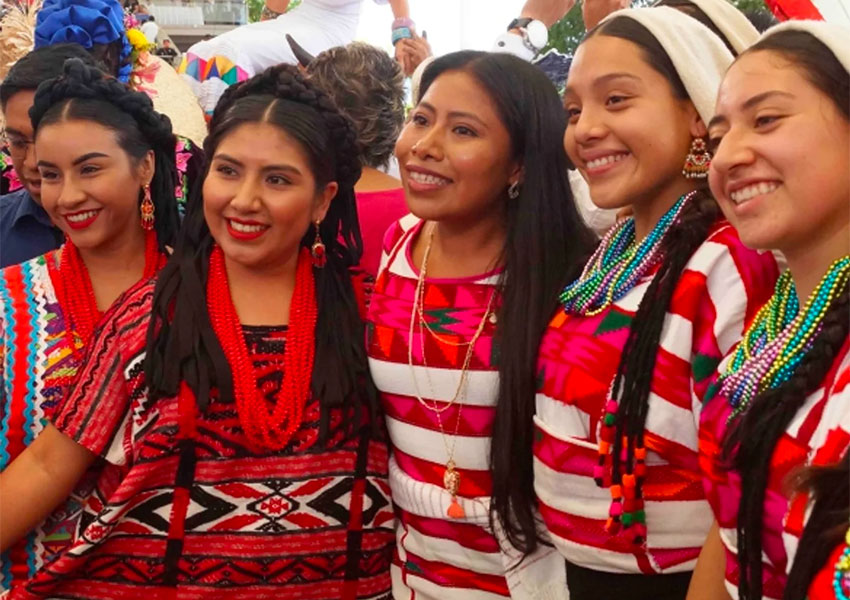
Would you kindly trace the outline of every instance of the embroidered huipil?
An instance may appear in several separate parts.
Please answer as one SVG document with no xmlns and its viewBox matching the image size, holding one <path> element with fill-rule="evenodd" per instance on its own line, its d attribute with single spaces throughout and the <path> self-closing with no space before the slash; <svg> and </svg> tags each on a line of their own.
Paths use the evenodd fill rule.
<svg viewBox="0 0 850 600">
<path fill-rule="evenodd" d="M 381 394 L 391 440 L 390 483 L 397 512 L 397 550 L 392 570 L 395 600 L 489 600 L 524 597 L 517 585 L 538 594 L 546 584 L 558 589 L 550 598 L 559 598 L 565 589 L 562 561 L 551 551 L 547 554 L 555 561 L 547 566 L 545 555 L 531 557 L 523 566 L 538 565 L 544 574 L 540 582 L 533 582 L 529 570 L 507 571 L 516 559 L 500 549 L 505 547 L 488 525 L 488 509 L 492 486 L 488 466 L 492 423 L 498 391 L 498 376 L 493 339 L 495 324 L 486 321 L 468 368 L 468 384 L 451 407 L 441 412 L 442 432 L 436 413 L 420 404 L 417 393 L 430 405 L 443 409 L 455 396 L 468 346 L 443 343 L 426 330 L 422 336 L 418 324 L 414 329 L 412 350 L 417 392 L 408 359 L 410 321 L 419 273 L 411 258 L 412 241 L 423 231 L 423 222 L 411 214 L 390 227 L 385 238 L 382 265 L 371 300 L 368 323 L 368 349 L 372 376 Z M 426 279 L 424 287 L 424 315 L 428 325 L 442 337 L 458 344 L 470 341 L 486 311 L 500 274 L 496 272 L 460 279 Z M 461 479 L 457 498 L 466 515 L 460 519 L 448 517 L 451 496 L 444 487 L 444 474 L 451 449 Z M 428 367 L 423 367 L 422 342 Z"/>
<path fill-rule="evenodd" d="M 701 482 L 697 450 L 697 429 L 702 398 L 722 357 L 741 337 L 745 324 L 772 293 L 778 273 L 773 255 L 746 249 L 729 223 L 719 222 L 690 259 L 678 281 L 663 326 L 651 386 L 645 432 L 647 474 L 643 485 L 648 539 L 636 546 L 630 533 L 609 534 L 605 527 L 612 501 L 611 489 L 597 485 L 593 471 L 597 464 L 600 426 L 609 392 L 634 315 L 656 271 L 652 271 L 619 300 L 595 316 L 572 316 L 559 309 L 544 335 L 540 351 L 535 423 L 534 464 L 535 485 L 541 514 L 556 547 L 566 559 L 582 567 L 601 571 L 632 574 L 672 573 L 692 570 L 713 518 Z"/>
<path fill-rule="evenodd" d="M 369 434 L 371 427 L 349 434 L 341 427 L 342 415 L 337 409 L 330 414 L 331 439 L 319 444 L 320 402 L 312 397 L 305 406 L 302 425 L 283 451 L 253 449 L 242 430 L 235 404 L 215 398 L 194 419 L 195 436 L 182 440 L 179 433 L 188 416 L 176 398 L 149 399 L 142 369 L 154 288 L 154 281 L 135 286 L 105 315 L 74 389 L 54 414 L 53 423 L 63 433 L 105 460 L 107 468 L 98 478 L 96 491 L 87 499 L 78 537 L 70 548 L 14 593 L 13 598 L 85 598 L 89 600 L 159 599 L 300 600 L 384 600 L 389 598 L 393 516 L 386 477 L 387 445 Z M 285 328 L 242 327 L 262 395 L 272 403 L 283 381 Z M 171 527 L 175 501 L 188 488 L 188 513 L 181 532 Z M 189 464 L 180 460 L 185 452 L 192 452 Z"/>
<path fill-rule="evenodd" d="M 61 249 L 0 270 L 0 409 L 0 470 L 5 469 L 35 438 L 67 392 L 83 355 L 81 339 L 73 332 L 69 332 L 51 280 L 51 272 L 58 269 Z M 84 478 L 70 498 L 42 523 L 0 557 L 0 590 L 7 589 L 29 578 L 48 560 L 60 553 L 70 545 L 82 508 L 82 499 L 91 489 L 91 478 Z"/>
<path fill-rule="evenodd" d="M 776 445 L 771 461 L 765 500 L 762 536 L 762 564 L 763 598 L 773 600 L 780 600 L 805 523 L 807 496 L 799 493 L 790 503 L 788 497 L 788 478 L 798 469 L 808 464 L 828 464 L 838 462 L 850 444 L 850 341 L 847 341 L 834 361 L 821 386 L 807 398 Z M 737 559 L 737 516 L 740 497 L 740 474 L 728 469 L 721 453 L 724 437 L 729 427 L 727 421 L 733 409 L 724 397 L 718 394 L 707 403 L 703 410 L 700 432 L 700 459 L 705 472 L 705 485 L 727 554 L 726 573 L 726 587 L 732 597 L 736 599 L 739 577 Z"/>
</svg>

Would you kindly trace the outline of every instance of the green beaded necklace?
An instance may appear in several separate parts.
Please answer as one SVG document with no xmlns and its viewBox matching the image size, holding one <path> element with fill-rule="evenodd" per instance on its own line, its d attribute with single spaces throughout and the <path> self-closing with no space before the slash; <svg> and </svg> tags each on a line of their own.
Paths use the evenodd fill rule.
<svg viewBox="0 0 850 600">
<path fill-rule="evenodd" d="M 727 368 L 718 381 L 719 392 L 725 396 L 733 409 L 729 419 L 733 419 L 743 412 L 755 396 L 768 389 L 778 387 L 789 379 L 808 351 L 821 328 L 823 318 L 835 299 L 846 287 L 850 278 L 850 256 L 845 256 L 833 262 L 801 310 L 794 283 L 789 271 L 784 272 L 777 282 L 774 295 L 759 311 L 744 336 Z"/>
</svg>

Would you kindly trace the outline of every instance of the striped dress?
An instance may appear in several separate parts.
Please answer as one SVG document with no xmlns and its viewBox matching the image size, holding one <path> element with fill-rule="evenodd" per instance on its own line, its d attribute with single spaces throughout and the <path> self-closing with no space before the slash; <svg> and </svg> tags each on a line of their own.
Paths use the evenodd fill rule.
<svg viewBox="0 0 850 600">
<path fill-rule="evenodd" d="M 68 332 L 51 278 L 51 271 L 58 270 L 60 251 L 54 251 L 0 271 L 0 470 L 4 469 L 33 441 L 66 393 L 79 365 L 82 345 L 81 339 L 73 332 Z M 69 546 L 82 510 L 82 499 L 91 489 L 91 478 L 84 478 L 73 495 L 46 520 L 0 557 L 0 590 L 7 589 L 29 578 L 46 562 Z"/>
<path fill-rule="evenodd" d="M 469 364 L 467 389 L 441 416 L 443 434 L 435 412 L 419 404 L 417 393 L 430 405 L 443 408 L 455 396 L 467 347 L 443 343 L 426 331 L 423 338 L 415 327 L 412 349 L 413 368 L 408 364 L 409 330 L 418 274 L 411 257 L 412 242 L 424 223 L 411 214 L 392 226 L 385 237 L 382 265 L 370 304 L 367 345 L 372 375 L 381 395 L 392 445 L 389 473 L 397 517 L 397 550 L 392 570 L 394 599 L 399 600 L 492 600 L 523 595 L 513 587 L 535 586 L 527 572 L 524 585 L 507 580 L 506 573 L 513 560 L 487 523 L 492 483 L 488 468 L 491 430 L 498 387 L 498 374 L 494 359 L 494 323 L 486 322 Z M 424 315 L 428 325 L 442 337 L 460 344 L 470 340 L 480 323 L 500 275 L 496 272 L 462 279 L 427 279 L 424 288 Z M 466 517 L 456 520 L 446 515 L 452 499 L 442 483 L 450 450 L 461 476 L 458 498 Z M 556 561 L 547 565 L 543 579 L 560 581 L 560 591 L 564 591 L 563 561 L 553 552 L 547 554 Z M 547 564 L 545 558 L 533 557 L 530 563 Z M 422 343 L 427 365 L 423 366 Z"/>
<path fill-rule="evenodd" d="M 764 507 L 762 542 L 763 562 L 763 595 L 765 599 L 780 600 L 807 517 L 807 495 L 797 495 L 790 504 L 787 494 L 788 477 L 805 464 L 831 464 L 839 461 L 850 444 L 850 339 L 835 360 L 822 385 L 808 397 L 778 442 L 772 457 Z M 705 471 L 705 484 L 727 554 L 726 587 L 732 597 L 736 599 L 739 576 L 736 556 L 737 546 L 736 532 L 737 514 L 740 498 L 740 475 L 727 469 L 721 457 L 721 450 L 729 416 L 732 410 L 725 398 L 719 395 L 707 403 L 703 411 L 700 432 L 700 452 Z"/>
<path fill-rule="evenodd" d="M 622 298 L 596 316 L 570 316 L 560 310 L 552 320 L 543 338 L 539 358 L 539 382 L 535 417 L 534 472 L 540 512 L 557 548 L 568 561 L 588 569 L 624 574 L 662 574 L 692 571 L 713 518 L 702 485 L 698 461 L 697 430 L 702 398 L 722 357 L 741 337 L 745 324 L 771 295 L 778 272 L 773 255 L 745 249 L 730 224 L 721 221 L 691 257 L 676 286 L 663 326 L 651 387 L 645 433 L 647 474 L 643 485 L 648 539 L 641 545 L 634 545 L 631 534 L 607 534 L 605 527 L 612 501 L 611 491 L 596 484 L 592 470 L 597 463 L 600 423 L 631 323 L 654 274 L 650 273 Z"/>
</svg>

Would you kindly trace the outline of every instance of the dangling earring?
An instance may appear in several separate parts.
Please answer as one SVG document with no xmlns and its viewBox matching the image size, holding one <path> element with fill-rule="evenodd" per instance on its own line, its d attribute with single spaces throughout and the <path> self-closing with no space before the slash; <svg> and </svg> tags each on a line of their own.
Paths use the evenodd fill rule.
<svg viewBox="0 0 850 600">
<path fill-rule="evenodd" d="M 507 193 L 510 199 L 514 200 L 518 198 L 520 194 L 520 185 L 518 180 L 509 185 Z"/>
<path fill-rule="evenodd" d="M 311 253 L 313 265 L 318 268 L 323 268 L 326 264 L 327 260 L 326 253 L 326 248 L 321 238 L 320 231 L 320 225 L 321 221 L 316 221 L 314 225 L 316 234 L 314 242 L 311 248 Z"/>
<path fill-rule="evenodd" d="M 707 177 L 712 156 L 708 151 L 704 140 L 698 137 L 694 139 L 691 145 L 690 152 L 686 158 L 682 173 L 687 179 L 703 179 Z"/>
<path fill-rule="evenodd" d="M 155 207 L 152 201 L 151 195 L 150 184 L 146 184 L 144 187 L 144 197 L 140 205 L 141 221 L 141 225 L 144 230 L 149 231 L 154 230 L 155 216 L 154 217 Z"/>
</svg>

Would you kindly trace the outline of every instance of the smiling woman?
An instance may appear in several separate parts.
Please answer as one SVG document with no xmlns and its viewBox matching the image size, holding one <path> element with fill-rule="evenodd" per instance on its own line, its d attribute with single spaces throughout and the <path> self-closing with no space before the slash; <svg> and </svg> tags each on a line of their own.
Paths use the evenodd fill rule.
<svg viewBox="0 0 850 600">
<path fill-rule="evenodd" d="M 737 59 L 723 79 L 709 133 L 715 156 L 711 167 L 710 184 L 723 210 L 749 247 L 780 250 L 789 267 L 777 282 L 776 291 L 748 329 L 739 349 L 726 360 L 716 396 L 703 409 L 700 447 L 707 467 L 706 485 L 719 528 L 719 540 L 725 548 L 726 585 L 732 594 L 752 600 L 845 597 L 850 591 L 846 567 L 835 567 L 845 546 L 841 534 L 846 526 L 846 503 L 827 510 L 830 495 L 821 493 L 816 510 L 808 512 L 804 495 L 789 504 L 785 476 L 808 464 L 826 465 L 838 462 L 847 450 L 850 431 L 850 253 L 850 106 L 850 30 L 825 23 L 799 22 L 776 27 Z M 809 582 L 822 567 L 817 593 L 806 593 Z M 810 517 L 812 528 L 803 534 L 803 525 Z"/>
<path fill-rule="evenodd" d="M 491 512 L 491 497 L 506 508 L 531 495 L 531 406 L 519 415 L 505 405 L 510 396 L 534 397 L 534 364 L 540 333 L 555 306 L 557 291 L 589 252 L 594 240 L 578 216 L 566 177 L 566 160 L 561 141 L 565 121 L 554 86 L 535 67 L 510 55 L 461 52 L 437 58 L 423 73 L 420 99 L 395 146 L 411 216 L 403 218 L 386 233 L 382 265 L 371 304 L 368 348 L 372 373 L 381 392 L 393 449 L 389 478 L 399 516 L 394 574 L 394 597 L 450 600 L 549 597 L 565 596 L 563 560 L 543 546 L 534 560 L 521 565 L 497 536 L 499 516 Z M 531 503 L 525 502 L 518 517 L 523 529 L 508 532 L 534 546 L 537 540 Z M 490 477 L 491 464 L 498 476 Z"/>
<path fill-rule="evenodd" d="M 557 549 L 566 560 L 570 600 L 625 597 L 635 600 L 682 600 L 687 592 L 691 573 L 711 525 L 711 511 L 703 491 L 697 461 L 698 419 L 701 403 L 720 359 L 740 338 L 744 325 L 769 295 L 778 272 L 772 255 L 747 249 L 721 215 L 706 186 L 705 124 L 711 116 L 717 87 L 732 58 L 722 41 L 696 20 L 668 7 L 618 11 L 590 32 L 575 54 L 564 97 L 569 120 L 564 139 L 567 154 L 587 181 L 593 203 L 606 208 L 633 207 L 633 217 L 618 223 L 605 237 L 579 278 L 562 290 L 562 306 L 549 323 L 540 347 L 538 396 L 526 401 L 535 403 L 534 481 L 539 511 Z"/>
<path fill-rule="evenodd" d="M 58 408 L 44 434 L 2 475 L 2 544 L 33 519 L 31 473 L 50 473 L 52 464 L 63 464 L 62 480 L 77 476 L 99 456 L 97 490 L 86 505 L 86 519 L 74 546 L 25 584 L 26 597 L 82 596 L 102 600 L 168 592 L 179 597 L 218 597 L 224 589 L 232 600 L 385 598 L 389 594 L 392 510 L 387 493 L 387 448 L 376 420 L 376 395 L 368 373 L 364 346 L 362 280 L 349 270 L 357 264 L 360 246 L 353 187 L 360 174 L 353 128 L 326 96 L 304 80 L 293 67 L 281 65 L 227 90 L 215 110 L 205 148 L 209 158 L 203 187 L 196 190 L 173 255 L 157 279 L 135 287 L 109 313 L 72 393 Z M 103 559 L 113 566 L 95 569 L 90 565 Z"/>
<path fill-rule="evenodd" d="M 174 140 L 168 120 L 154 112 L 150 100 L 75 59 L 66 63 L 63 76 L 44 82 L 35 95 L 31 114 L 35 137 L 42 204 L 54 223 L 67 235 L 64 247 L 0 272 L 0 416 L 0 467 L 5 469 L 43 429 L 73 382 L 85 349 L 91 341 L 100 318 L 118 296 L 140 279 L 149 279 L 165 262 L 165 247 L 173 245 L 177 227 L 175 188 Z M 91 492 L 92 478 L 77 472 L 74 477 L 51 479 L 45 486 L 55 500 L 33 521 L 3 520 L 3 553 L 2 587 L 13 588 L 30 578 L 48 560 L 68 549 L 81 513 L 81 499 Z M 16 495 L 23 489 L 5 485 L 1 493 Z M 49 518 L 48 514 L 60 502 L 65 502 Z M 3 501 L 4 514 L 10 506 Z"/>
</svg>

